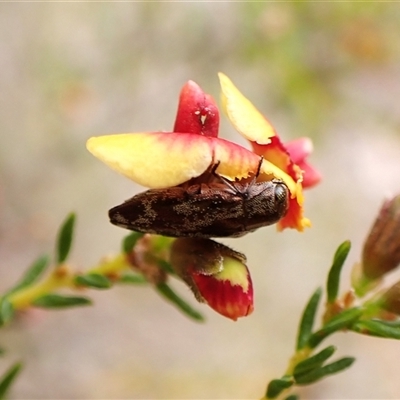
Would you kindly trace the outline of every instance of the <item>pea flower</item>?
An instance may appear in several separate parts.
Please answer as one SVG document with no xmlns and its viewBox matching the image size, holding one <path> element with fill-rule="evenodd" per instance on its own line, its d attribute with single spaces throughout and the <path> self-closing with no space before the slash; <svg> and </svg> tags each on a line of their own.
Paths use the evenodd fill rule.
<svg viewBox="0 0 400 400">
<path fill-rule="evenodd" d="M 234 251 L 226 246 L 209 239 L 191 238 L 178 238 L 173 243 L 171 247 L 170 261 L 175 271 L 187 284 L 191 289 L 198 301 L 206 303 L 217 312 L 233 320 L 249 315 L 253 310 L 253 287 L 249 272 L 246 265 L 246 259 L 244 255 Z"/>
<path fill-rule="evenodd" d="M 220 72 L 221 97 L 223 110 L 237 131 L 249 141 L 252 147 L 252 151 L 234 143 L 218 137 L 219 125 L 219 110 L 211 96 L 204 93 L 200 87 L 192 81 L 187 82 L 182 88 L 173 132 L 149 132 L 108 135 L 90 138 L 87 143 L 87 148 L 91 153 L 116 171 L 123 174 L 137 183 L 152 189 L 174 187 L 182 184 L 205 173 L 211 165 L 218 164 L 217 174 L 232 181 L 245 179 L 259 170 L 257 181 L 269 181 L 277 178 L 285 183 L 290 193 L 288 213 L 278 222 L 278 229 L 293 228 L 301 231 L 311 223 L 303 214 L 303 187 L 310 187 L 320 182 L 320 174 L 305 161 L 312 150 L 312 145 L 310 139 L 302 138 L 284 145 L 269 122 L 235 86 L 227 76 Z M 264 157 L 260 168 L 260 156 Z"/>
</svg>

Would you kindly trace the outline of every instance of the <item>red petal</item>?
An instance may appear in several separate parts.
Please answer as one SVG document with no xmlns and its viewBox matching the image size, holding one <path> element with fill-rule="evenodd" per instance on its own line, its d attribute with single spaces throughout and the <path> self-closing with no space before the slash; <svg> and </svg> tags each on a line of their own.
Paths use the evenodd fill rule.
<svg viewBox="0 0 400 400">
<path fill-rule="evenodd" d="M 188 81 L 181 90 L 177 114 L 173 131 L 181 133 L 187 133 L 198 134 L 211 137 L 218 137 L 219 121 L 219 112 L 214 100 L 210 95 L 204 93 L 202 89 L 193 81 Z"/>
<path fill-rule="evenodd" d="M 305 161 L 302 162 L 298 164 L 299 168 L 303 171 L 303 180 L 302 185 L 304 189 L 312 187 L 316 185 L 321 181 L 322 177 L 322 176 L 318 171 Z"/>
<path fill-rule="evenodd" d="M 286 149 L 290 155 L 291 158 L 294 163 L 298 164 L 311 154 L 313 149 L 313 145 L 311 139 L 306 137 L 302 137 L 291 141 L 286 143 L 285 144 Z"/>
<path fill-rule="evenodd" d="M 234 285 L 228 280 L 219 280 L 214 277 L 200 274 L 193 274 L 193 278 L 199 291 L 210 307 L 222 315 L 236 321 L 238 318 L 246 316 L 252 313 L 253 309 L 253 289 L 250 277 L 248 274 L 249 284 L 248 289 L 245 293 L 242 286 L 238 285 Z"/>
<path fill-rule="evenodd" d="M 307 162 L 306 158 L 312 153 L 313 147 L 312 141 L 308 138 L 305 137 L 296 139 L 285 144 L 287 150 L 293 163 L 297 164 L 303 172 L 303 180 L 302 184 L 303 188 L 308 188 L 313 186 L 320 182 L 321 178 L 321 174 Z"/>
<path fill-rule="evenodd" d="M 292 161 L 291 156 L 284 145 L 280 140 L 278 136 L 273 136 L 275 137 L 271 137 L 271 143 L 268 145 L 260 145 L 252 141 L 251 144 L 255 153 L 263 156 L 267 160 L 274 164 L 279 168 L 284 171 L 293 178 L 293 180 L 297 182 L 301 176 L 301 174 L 296 167 L 294 162 Z"/>
</svg>

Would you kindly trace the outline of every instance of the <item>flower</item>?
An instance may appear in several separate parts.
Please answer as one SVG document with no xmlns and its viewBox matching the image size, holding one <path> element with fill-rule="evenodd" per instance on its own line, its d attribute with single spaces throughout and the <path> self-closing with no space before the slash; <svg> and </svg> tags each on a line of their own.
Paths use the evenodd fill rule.
<svg viewBox="0 0 400 400">
<path fill-rule="evenodd" d="M 176 272 L 190 287 L 198 301 L 207 303 L 212 308 L 220 314 L 233 320 L 249 315 L 253 310 L 253 291 L 252 282 L 246 264 L 245 256 L 219 243 L 208 239 L 190 238 L 177 238 L 171 246 L 170 262 Z"/>
<path fill-rule="evenodd" d="M 168 188 L 182 184 L 205 173 L 212 164 L 219 164 L 215 173 L 231 181 L 246 179 L 258 171 L 261 155 L 263 159 L 257 181 L 282 180 L 288 188 L 290 195 L 288 212 L 278 223 L 279 230 L 288 227 L 301 231 L 311 223 L 303 215 L 303 187 L 315 185 L 320 179 L 319 173 L 304 160 L 311 151 L 311 142 L 306 138 L 290 143 L 285 147 L 269 122 L 240 92 L 225 74 L 219 73 L 223 109 L 235 128 L 251 143 L 253 151 L 218 137 L 219 111 L 211 96 L 204 93 L 200 87 L 192 81 L 187 82 L 181 91 L 177 115 L 173 132 L 151 132 L 109 135 L 90 138 L 87 143 L 87 147 L 90 152 L 112 168 L 140 184 L 149 188 Z"/>
<path fill-rule="evenodd" d="M 320 174 L 306 162 L 306 157 L 312 152 L 312 141 L 306 137 L 289 143 L 289 148 L 282 143 L 275 130 L 270 123 L 254 106 L 248 99 L 244 97 L 228 78 L 224 74 L 219 74 L 222 92 L 222 102 L 224 110 L 231 122 L 239 133 L 249 140 L 255 154 L 262 156 L 271 163 L 289 176 L 294 186 L 289 186 L 288 181 L 278 176 L 274 176 L 281 179 L 287 184 L 291 195 L 289 202 L 289 210 L 286 216 L 278 222 L 278 229 L 291 228 L 295 228 L 301 232 L 305 227 L 310 226 L 310 221 L 303 217 L 303 196 L 302 192 L 304 175 L 308 175 L 306 182 L 308 187 L 313 186 L 319 182 L 321 178 Z M 299 164 L 295 164 L 294 157 Z M 304 171 L 302 167 L 306 168 Z"/>
</svg>

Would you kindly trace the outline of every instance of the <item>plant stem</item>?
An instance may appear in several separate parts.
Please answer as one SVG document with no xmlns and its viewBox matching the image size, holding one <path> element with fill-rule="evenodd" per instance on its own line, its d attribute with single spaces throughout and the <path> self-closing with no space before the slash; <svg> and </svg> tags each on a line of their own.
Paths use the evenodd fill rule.
<svg viewBox="0 0 400 400">
<path fill-rule="evenodd" d="M 80 286 L 75 283 L 76 276 L 84 274 L 91 274 L 96 273 L 107 277 L 116 279 L 121 271 L 130 270 L 131 266 L 129 263 L 125 254 L 120 254 L 112 258 L 101 260 L 98 265 L 95 266 L 84 273 L 74 271 L 66 264 L 58 265 L 46 278 L 39 282 L 30 286 L 23 288 L 12 294 L 8 298 L 9 301 L 13 306 L 15 310 L 21 310 L 30 307 L 30 306 L 34 300 L 42 296 L 53 292 L 58 289 L 65 288 L 73 290 L 83 290 Z"/>
</svg>

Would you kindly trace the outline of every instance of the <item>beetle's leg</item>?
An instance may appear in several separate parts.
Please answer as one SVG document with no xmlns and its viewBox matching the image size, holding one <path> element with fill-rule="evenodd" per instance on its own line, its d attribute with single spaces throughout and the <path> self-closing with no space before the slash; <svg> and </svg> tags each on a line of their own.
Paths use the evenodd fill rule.
<svg viewBox="0 0 400 400">
<path fill-rule="evenodd" d="M 213 175 L 223 183 L 230 189 L 235 193 L 238 193 L 238 191 L 234 184 L 226 178 L 220 175 L 216 172 L 216 170 L 220 164 L 220 161 L 219 161 L 215 164 L 214 164 L 211 170 L 212 175 Z"/>
</svg>

